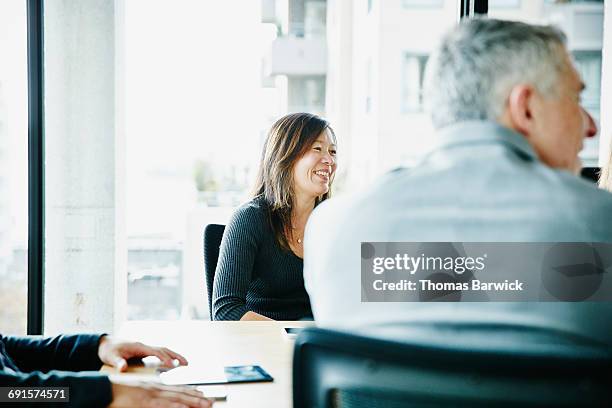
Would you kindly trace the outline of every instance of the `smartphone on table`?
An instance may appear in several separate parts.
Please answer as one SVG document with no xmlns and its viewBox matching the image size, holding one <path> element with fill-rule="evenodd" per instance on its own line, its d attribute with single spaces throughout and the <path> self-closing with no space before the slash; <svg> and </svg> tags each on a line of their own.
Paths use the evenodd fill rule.
<svg viewBox="0 0 612 408">
<path fill-rule="evenodd" d="M 269 374 L 259 365 L 246 365 L 242 366 L 228 366 L 223 369 L 219 368 L 183 366 L 160 373 L 161 382 L 167 385 L 210 385 L 255 382 L 269 382 L 273 381 L 273 377 Z"/>
</svg>

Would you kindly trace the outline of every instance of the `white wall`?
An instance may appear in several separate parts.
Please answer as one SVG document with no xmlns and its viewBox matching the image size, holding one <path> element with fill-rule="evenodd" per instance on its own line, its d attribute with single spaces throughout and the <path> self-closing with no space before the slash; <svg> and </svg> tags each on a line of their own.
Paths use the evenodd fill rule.
<svg viewBox="0 0 612 408">
<path fill-rule="evenodd" d="M 602 60 L 601 113 L 601 122 L 599 152 L 599 166 L 606 166 L 612 146 L 612 122 L 609 117 L 612 112 L 612 16 L 612 2 L 607 0 L 604 4 L 604 24 Z"/>
<path fill-rule="evenodd" d="M 122 82 L 118 70 L 122 49 L 116 45 L 120 39 L 116 29 L 121 26 L 121 3 L 105 0 L 54 0 L 45 2 L 45 153 L 46 157 L 45 308 L 45 333 L 95 331 L 113 331 L 114 322 L 121 320 L 121 311 L 115 304 L 125 304 L 125 299 L 115 298 L 125 292 L 125 273 L 117 270 L 117 265 L 125 265 L 121 211 L 123 168 L 122 116 L 117 116 L 117 101 L 121 101 L 122 92 L 116 88 Z"/>
<path fill-rule="evenodd" d="M 368 184 L 376 175 L 376 170 L 379 147 L 379 139 L 377 133 L 379 116 L 378 103 L 378 66 L 379 16 L 378 1 L 374 1 L 372 10 L 368 13 L 367 8 L 367 0 L 354 1 L 352 12 L 353 23 L 352 28 L 352 104 L 350 112 L 351 134 L 351 168 L 348 176 L 350 188 L 357 188 Z M 366 98 L 370 96 L 370 111 L 366 113 Z"/>
<path fill-rule="evenodd" d="M 324 37 L 306 38 L 300 38 L 288 36 L 277 38 L 273 41 L 267 63 L 268 75 L 325 75 L 327 66 L 327 44 Z"/>
<path fill-rule="evenodd" d="M 404 164 L 409 164 L 424 154 L 431 146 L 433 130 L 429 117 L 424 113 L 402 113 L 403 60 L 405 53 L 428 55 L 434 50 L 443 34 L 457 22 L 457 7 L 455 1 L 445 1 L 442 6 L 429 9 L 404 7 L 401 0 L 381 2 L 380 14 L 381 14 L 379 50 L 380 102 L 379 136 L 380 140 L 379 167 L 382 171 Z"/>
<path fill-rule="evenodd" d="M 329 46 L 328 57 L 328 71 L 326 81 L 326 108 L 327 118 L 330 122 L 338 138 L 339 164 L 338 170 L 340 174 L 345 173 L 351 164 L 352 129 L 350 112 L 353 98 L 352 85 L 353 76 L 352 71 L 353 56 L 352 49 L 352 2 L 343 0 L 328 0 L 327 37 Z"/>
</svg>

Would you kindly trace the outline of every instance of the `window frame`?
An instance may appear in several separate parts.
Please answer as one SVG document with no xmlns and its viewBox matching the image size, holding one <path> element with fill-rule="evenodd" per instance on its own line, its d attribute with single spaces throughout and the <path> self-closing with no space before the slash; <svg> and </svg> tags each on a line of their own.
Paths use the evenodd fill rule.
<svg viewBox="0 0 612 408">
<path fill-rule="evenodd" d="M 43 0 L 27 0 L 27 44 L 28 76 L 28 248 L 27 335 L 43 335 L 44 297 L 44 209 L 45 202 L 44 191 L 44 93 L 43 40 Z"/>
</svg>

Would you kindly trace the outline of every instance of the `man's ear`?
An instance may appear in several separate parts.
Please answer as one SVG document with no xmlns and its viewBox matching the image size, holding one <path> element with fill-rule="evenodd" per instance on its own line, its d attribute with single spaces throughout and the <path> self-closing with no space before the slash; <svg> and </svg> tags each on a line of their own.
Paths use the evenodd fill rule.
<svg viewBox="0 0 612 408">
<path fill-rule="evenodd" d="M 532 107 L 533 109 L 533 99 L 535 95 L 535 90 L 530 84 L 520 84 L 514 86 L 511 90 L 508 98 L 507 111 L 507 118 L 509 119 L 511 127 L 518 132 L 526 136 L 533 134 L 533 129 L 534 125 Z"/>
</svg>

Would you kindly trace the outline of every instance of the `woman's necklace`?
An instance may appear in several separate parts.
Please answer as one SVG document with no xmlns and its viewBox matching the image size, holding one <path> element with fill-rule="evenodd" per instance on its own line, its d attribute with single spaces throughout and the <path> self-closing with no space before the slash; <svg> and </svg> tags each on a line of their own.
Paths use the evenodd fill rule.
<svg viewBox="0 0 612 408">
<path fill-rule="evenodd" d="M 297 245 L 301 247 L 303 243 L 304 233 L 306 222 L 310 213 L 309 211 L 305 218 L 301 217 L 303 221 L 303 222 L 298 223 L 293 221 L 297 219 L 297 217 L 292 217 L 292 224 L 296 224 L 302 226 L 298 228 L 292 225 L 292 237 L 297 244 Z M 299 230 L 300 234 L 296 234 Z"/>
<path fill-rule="evenodd" d="M 292 227 L 292 236 L 295 240 L 298 243 L 296 244 L 302 245 L 303 239 L 304 238 L 300 235 L 296 235 L 295 232 L 297 229 L 298 228 Z"/>
</svg>

